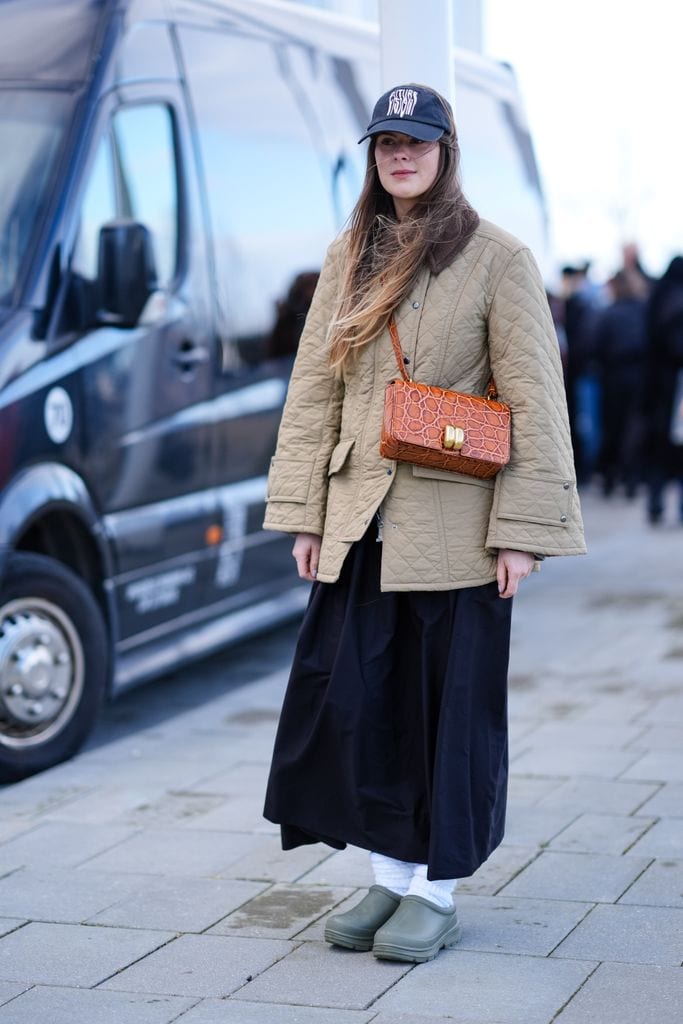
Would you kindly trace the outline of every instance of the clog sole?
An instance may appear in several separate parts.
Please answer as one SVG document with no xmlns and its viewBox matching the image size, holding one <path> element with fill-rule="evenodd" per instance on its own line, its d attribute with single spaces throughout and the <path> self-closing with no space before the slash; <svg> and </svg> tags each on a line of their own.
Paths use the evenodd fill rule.
<svg viewBox="0 0 683 1024">
<path fill-rule="evenodd" d="M 461 926 L 456 923 L 433 944 L 423 949 L 419 949 L 385 943 L 375 943 L 373 947 L 373 955 L 378 958 L 406 962 L 423 963 L 435 958 L 439 951 L 443 948 L 449 948 L 457 944 L 461 936 Z"/>
<path fill-rule="evenodd" d="M 342 931 L 326 926 L 324 933 L 324 938 L 328 943 L 352 950 L 361 951 L 370 951 L 373 946 L 373 936 L 363 939 L 357 936 L 352 936 Z"/>
</svg>

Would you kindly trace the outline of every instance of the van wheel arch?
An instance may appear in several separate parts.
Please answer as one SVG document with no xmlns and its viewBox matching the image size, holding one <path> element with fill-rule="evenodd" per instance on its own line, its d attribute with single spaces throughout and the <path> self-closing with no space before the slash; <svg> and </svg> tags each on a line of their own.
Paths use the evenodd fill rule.
<svg viewBox="0 0 683 1024">
<path fill-rule="evenodd" d="M 104 587 L 105 569 L 103 557 L 88 525 L 75 510 L 57 506 L 43 508 L 39 515 L 35 516 L 15 542 L 14 547 L 16 551 L 24 553 L 42 554 L 66 566 L 82 579 L 93 594 L 99 605 L 110 634 L 112 625 L 112 610 L 108 602 Z"/>
</svg>

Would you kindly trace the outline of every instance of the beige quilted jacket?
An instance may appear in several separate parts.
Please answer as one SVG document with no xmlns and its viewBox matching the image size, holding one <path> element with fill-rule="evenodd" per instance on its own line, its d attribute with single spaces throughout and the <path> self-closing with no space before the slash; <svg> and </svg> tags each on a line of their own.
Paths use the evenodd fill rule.
<svg viewBox="0 0 683 1024">
<path fill-rule="evenodd" d="M 329 248 L 299 347 L 269 477 L 265 528 L 293 533 L 308 532 L 323 536 L 317 580 L 335 582 L 351 544 L 364 534 L 381 505 L 383 524 L 381 590 L 441 590 L 484 584 L 496 578 L 496 550 L 504 547 L 551 555 L 582 554 L 585 550 L 558 347 L 541 278 L 531 253 L 520 241 L 484 220 L 463 251 L 438 275 L 425 268 L 396 313 L 400 341 L 414 379 L 481 395 L 492 369 L 500 396 L 512 409 L 512 446 L 510 463 L 491 481 L 384 460 L 378 452 L 385 384 L 398 375 L 388 330 L 364 349 L 341 381 L 329 369 L 325 338 L 346 248 L 343 235 Z"/>
</svg>

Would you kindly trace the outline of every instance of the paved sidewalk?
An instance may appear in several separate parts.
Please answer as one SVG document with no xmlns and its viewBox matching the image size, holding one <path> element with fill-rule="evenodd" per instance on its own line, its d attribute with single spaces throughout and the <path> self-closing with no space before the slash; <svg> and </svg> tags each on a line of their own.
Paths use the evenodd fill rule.
<svg viewBox="0 0 683 1024">
<path fill-rule="evenodd" d="M 584 500 L 591 557 L 552 561 L 526 584 L 516 606 L 511 677 L 512 784 L 506 841 L 473 878 L 461 882 L 456 895 L 464 929 L 461 945 L 416 968 L 328 947 L 322 940 L 323 919 L 334 908 L 351 906 L 371 881 L 366 853 L 315 846 L 282 854 L 276 829 L 259 816 L 265 776 L 294 633 L 291 626 L 126 697 L 110 708 L 87 751 L 69 763 L 0 792 L 0 1024 L 439 1024 L 675 1024 L 683 1018 L 683 581 L 683 529 L 644 527 L 641 508 L 618 500 L 605 505 L 589 494 Z M 264 657 L 279 670 L 264 678 Z"/>
</svg>

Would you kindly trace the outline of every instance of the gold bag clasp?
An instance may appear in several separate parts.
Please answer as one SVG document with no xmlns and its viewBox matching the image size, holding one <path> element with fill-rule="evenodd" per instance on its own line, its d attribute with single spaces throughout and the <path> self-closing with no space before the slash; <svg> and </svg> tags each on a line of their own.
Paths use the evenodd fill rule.
<svg viewBox="0 0 683 1024">
<path fill-rule="evenodd" d="M 444 429 L 443 448 L 451 450 L 459 450 L 464 443 L 465 435 L 463 428 L 452 425 L 446 425 Z"/>
</svg>

